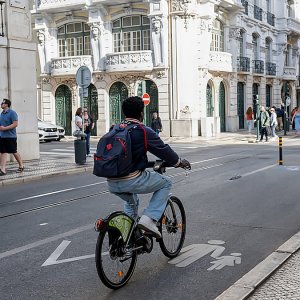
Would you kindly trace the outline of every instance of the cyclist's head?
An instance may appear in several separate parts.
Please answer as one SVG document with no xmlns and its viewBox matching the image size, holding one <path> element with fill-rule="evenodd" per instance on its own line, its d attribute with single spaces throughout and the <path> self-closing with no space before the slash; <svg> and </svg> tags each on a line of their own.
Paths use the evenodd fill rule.
<svg viewBox="0 0 300 300">
<path fill-rule="evenodd" d="M 122 110 L 126 118 L 134 118 L 139 120 L 142 121 L 144 116 L 144 103 L 141 97 L 136 96 L 132 96 L 123 101 L 122 106 Z"/>
</svg>

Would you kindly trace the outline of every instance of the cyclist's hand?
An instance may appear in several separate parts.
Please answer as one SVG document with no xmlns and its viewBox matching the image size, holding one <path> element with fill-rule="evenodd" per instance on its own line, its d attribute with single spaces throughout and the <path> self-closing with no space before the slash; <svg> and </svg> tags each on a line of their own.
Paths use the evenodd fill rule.
<svg viewBox="0 0 300 300">
<path fill-rule="evenodd" d="M 182 159 L 180 162 L 179 167 L 180 167 L 187 170 L 191 170 L 191 166 L 190 162 L 185 159 Z"/>
</svg>

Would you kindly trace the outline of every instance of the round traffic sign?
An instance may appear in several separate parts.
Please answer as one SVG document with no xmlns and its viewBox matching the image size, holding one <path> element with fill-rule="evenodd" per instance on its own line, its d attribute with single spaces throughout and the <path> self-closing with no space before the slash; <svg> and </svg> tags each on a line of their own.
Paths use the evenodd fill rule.
<svg viewBox="0 0 300 300">
<path fill-rule="evenodd" d="M 88 87 L 90 85 L 91 81 L 91 72 L 89 68 L 85 66 L 81 66 L 77 71 L 76 76 L 76 83 L 77 83 L 79 87 Z"/>
<path fill-rule="evenodd" d="M 290 106 L 291 103 L 291 99 L 288 95 L 286 98 L 286 106 Z"/>
<path fill-rule="evenodd" d="M 144 93 L 142 97 L 142 99 L 144 103 L 145 107 L 146 106 L 150 103 L 150 95 L 148 93 Z"/>
</svg>

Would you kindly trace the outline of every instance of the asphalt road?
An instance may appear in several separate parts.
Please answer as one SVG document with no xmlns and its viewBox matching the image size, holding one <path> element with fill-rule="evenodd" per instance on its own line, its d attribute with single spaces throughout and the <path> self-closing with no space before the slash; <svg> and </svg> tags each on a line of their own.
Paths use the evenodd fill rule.
<svg viewBox="0 0 300 300">
<path fill-rule="evenodd" d="M 153 253 L 139 256 L 136 270 L 128 285 L 120 290 L 112 291 L 106 288 L 98 278 L 93 257 L 97 236 L 93 229 L 93 223 L 99 217 L 103 217 L 113 211 L 122 209 L 122 200 L 108 193 L 105 180 L 86 173 L 75 175 L 57 177 L 13 186 L 1 187 L 0 192 L 0 299 L 82 299 L 199 299 L 210 300 L 216 297 L 276 249 L 300 229 L 299 177 L 300 173 L 300 163 L 299 142 L 292 140 L 286 143 L 284 150 L 284 166 L 277 166 L 278 150 L 275 144 L 220 145 L 206 146 L 194 144 L 173 146 L 177 151 L 192 162 L 192 172 L 187 176 L 179 169 L 168 169 L 174 183 L 173 193 L 183 200 L 187 216 L 187 234 L 185 245 L 199 249 L 192 254 L 191 264 L 181 267 L 169 263 L 155 243 Z M 42 150 L 60 154 L 56 149 L 70 148 L 70 143 L 58 143 L 41 144 Z M 54 257 L 54 251 L 63 245 L 67 245 L 64 251 L 59 251 L 60 257 Z M 140 213 L 147 202 L 147 196 L 142 196 L 142 204 Z M 213 254 L 219 251 L 218 258 Z"/>
</svg>

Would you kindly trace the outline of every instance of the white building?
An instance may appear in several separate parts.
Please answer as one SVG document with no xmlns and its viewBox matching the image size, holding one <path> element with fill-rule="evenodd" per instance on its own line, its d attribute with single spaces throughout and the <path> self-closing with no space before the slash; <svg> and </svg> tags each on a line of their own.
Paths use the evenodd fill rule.
<svg viewBox="0 0 300 300">
<path fill-rule="evenodd" d="M 150 123 L 153 111 L 158 111 L 163 122 L 164 136 L 213 136 L 222 131 L 236 131 L 245 127 L 244 113 L 248 106 L 252 106 L 252 94 L 259 95 L 261 103 L 268 106 L 280 104 L 288 93 L 292 100 L 291 106 L 297 106 L 296 94 L 298 90 L 300 18 L 297 14 L 299 10 L 297 1 L 277 0 L 136 0 L 129 1 L 111 0 L 37 0 L 32 12 L 35 22 L 35 29 L 37 33 L 40 69 L 40 102 L 39 113 L 44 120 L 54 122 L 66 128 L 66 134 L 72 134 L 73 120 L 76 109 L 80 106 L 78 88 L 75 81 L 76 70 L 82 65 L 88 66 L 92 72 L 92 82 L 89 88 L 89 95 L 84 101 L 97 123 L 94 133 L 100 135 L 107 131 L 111 124 L 122 120 L 121 101 L 129 95 L 141 95 L 145 92 L 150 93 L 151 101 L 146 110 L 146 124 Z M 298 91 L 298 106 L 300 104 L 300 95 Z"/>
<path fill-rule="evenodd" d="M 37 124 L 36 114 L 37 108 L 36 85 L 36 43 L 32 41 L 31 17 L 29 3 L 27 0 L 17 1 L 12 0 L 8 1 L 0 0 L 0 100 L 7 98 L 12 101 L 12 108 L 18 113 L 19 119 L 19 125 L 17 129 L 18 137 L 18 150 L 24 160 L 39 158 L 39 146 Z"/>
</svg>

